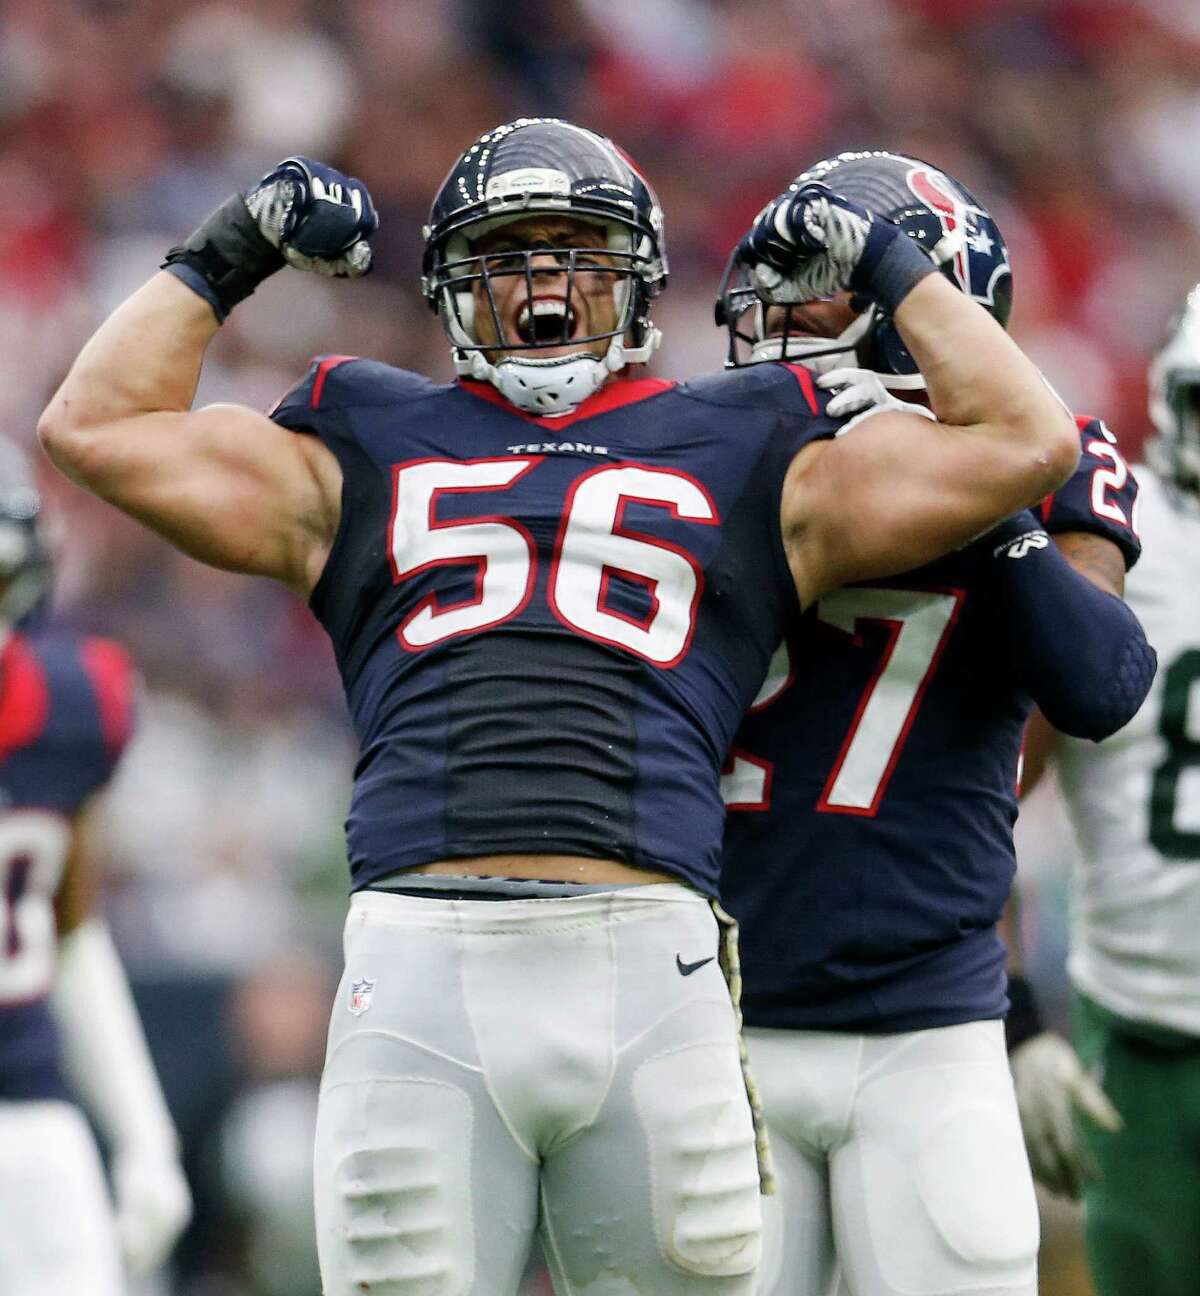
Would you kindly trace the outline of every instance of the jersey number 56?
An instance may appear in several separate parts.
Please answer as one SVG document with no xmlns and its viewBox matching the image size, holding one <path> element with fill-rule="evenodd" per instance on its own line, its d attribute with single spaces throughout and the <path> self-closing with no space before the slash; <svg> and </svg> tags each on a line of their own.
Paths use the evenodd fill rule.
<svg viewBox="0 0 1200 1296">
<path fill-rule="evenodd" d="M 579 634 L 626 649 L 661 667 L 672 667 L 688 652 L 704 578 L 696 560 L 680 546 L 636 532 L 624 520 L 629 503 L 664 507 L 676 518 L 711 526 L 718 521 L 717 509 L 707 491 L 691 477 L 674 471 L 627 464 L 601 466 L 578 477 L 567 494 L 547 583 L 547 597 L 553 616 Z M 535 593 L 538 550 L 528 528 L 512 517 L 493 515 L 462 520 L 437 520 L 438 499 L 456 493 L 503 491 L 537 468 L 545 456 L 462 461 L 426 460 L 397 465 L 394 470 L 393 513 L 389 530 L 392 572 L 397 583 L 435 567 L 462 566 L 475 568 L 473 597 L 447 605 L 432 593 L 406 614 L 396 633 L 402 646 L 416 652 L 452 637 L 498 625 L 520 614 Z M 648 608 L 640 619 L 610 605 L 608 588 L 614 576 L 646 587 Z"/>
</svg>

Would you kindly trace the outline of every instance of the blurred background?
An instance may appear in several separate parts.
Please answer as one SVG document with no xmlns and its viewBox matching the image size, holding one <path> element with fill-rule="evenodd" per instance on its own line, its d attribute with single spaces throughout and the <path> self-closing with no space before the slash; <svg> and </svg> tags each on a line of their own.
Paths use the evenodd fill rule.
<svg viewBox="0 0 1200 1296">
<path fill-rule="evenodd" d="M 1200 269 L 1200 172 L 1187 145 L 1200 130 L 1200 7 L 1186 0 L 305 0 L 0 0 L 0 422 L 5 433 L 30 442 L 37 413 L 89 332 L 213 206 L 291 152 L 313 154 L 365 179 L 382 215 L 373 277 L 355 285 L 281 274 L 234 314 L 211 351 L 199 397 L 269 407 L 319 351 L 363 354 L 442 377 L 452 376 L 442 331 L 417 294 L 422 223 L 433 193 L 455 157 L 481 130 L 519 115 L 562 114 L 617 138 L 653 180 L 666 209 L 672 285 L 654 312 L 667 337 L 654 369 L 669 377 L 720 367 L 724 343 L 711 324 L 711 301 L 726 254 L 756 210 L 810 160 L 841 149 L 882 147 L 918 155 L 949 171 L 978 193 L 1008 238 L 1015 272 L 1014 333 L 1075 410 L 1105 417 L 1132 459 L 1145 435 L 1145 364 Z M 145 677 L 141 730 L 96 821 L 110 919 L 133 980 L 188 1153 L 198 1216 L 158 1290 L 186 1296 L 304 1296 L 318 1292 L 310 1228 L 309 1145 L 328 1006 L 337 975 L 345 882 L 341 828 L 354 754 L 331 654 L 306 609 L 282 589 L 200 568 L 47 470 L 43 484 L 61 523 L 55 608 L 61 623 L 124 641 Z M 1040 791 L 1021 828 L 1031 963 L 1054 1015 L 1063 1007 L 1064 875 L 1072 850 L 1050 788 Z M 1047 1207 L 1046 1293 L 1086 1293 L 1068 1210 Z"/>
</svg>

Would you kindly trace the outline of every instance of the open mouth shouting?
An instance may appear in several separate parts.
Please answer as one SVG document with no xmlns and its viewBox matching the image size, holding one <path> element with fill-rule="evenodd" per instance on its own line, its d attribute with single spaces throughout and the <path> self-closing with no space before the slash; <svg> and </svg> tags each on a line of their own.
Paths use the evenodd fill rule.
<svg viewBox="0 0 1200 1296">
<path fill-rule="evenodd" d="M 524 344 L 537 346 L 571 343 L 580 333 L 578 314 L 569 301 L 561 297 L 542 296 L 526 302 L 517 308 L 513 322 L 513 334 Z"/>
</svg>

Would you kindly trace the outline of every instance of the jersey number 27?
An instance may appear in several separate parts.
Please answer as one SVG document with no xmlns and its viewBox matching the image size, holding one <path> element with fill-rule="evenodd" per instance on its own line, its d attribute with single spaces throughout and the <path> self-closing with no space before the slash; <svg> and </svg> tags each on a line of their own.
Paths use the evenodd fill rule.
<svg viewBox="0 0 1200 1296">
<path fill-rule="evenodd" d="M 963 591 L 912 590 L 891 588 L 847 587 L 819 600 L 816 611 L 820 620 L 854 636 L 861 622 L 883 625 L 889 636 L 877 668 L 862 693 L 853 717 L 815 808 L 823 812 L 875 816 L 961 605 Z M 765 809 L 768 803 L 770 766 L 747 753 L 737 751 L 721 782 L 724 799 L 730 809 Z M 779 696 L 790 673 L 784 645 L 779 652 L 752 709 L 762 709 Z"/>
</svg>

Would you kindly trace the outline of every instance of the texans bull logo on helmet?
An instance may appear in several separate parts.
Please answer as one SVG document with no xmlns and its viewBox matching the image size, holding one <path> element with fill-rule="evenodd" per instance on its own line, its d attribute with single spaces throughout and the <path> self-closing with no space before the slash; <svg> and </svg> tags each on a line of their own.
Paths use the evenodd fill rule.
<svg viewBox="0 0 1200 1296">
<path fill-rule="evenodd" d="M 971 192 L 954 177 L 921 159 L 880 151 L 845 152 L 813 163 L 791 183 L 791 190 L 816 181 L 897 225 L 927 252 L 948 280 L 988 311 L 1003 326 L 1007 325 L 1012 303 L 1012 271 L 1005 242 L 995 221 Z M 756 286 L 735 252 L 728 262 L 716 305 L 716 321 L 728 332 L 728 367 L 784 358 L 799 363 L 819 374 L 840 367 L 871 369 L 891 389 L 923 389 L 924 380 L 889 315 L 870 302 L 836 338 L 793 331 L 791 310 L 783 329 L 770 332 Z"/>
<path fill-rule="evenodd" d="M 938 218 L 945 233 L 945 241 L 931 249 L 934 258 L 953 279 L 962 291 L 995 313 L 997 281 L 1012 274 L 1006 248 L 993 219 L 984 209 L 968 201 L 965 189 L 949 182 L 944 173 L 925 165 L 912 167 L 906 178 L 907 185 L 917 199 Z M 942 256 L 938 256 L 938 247 L 942 247 Z"/>
</svg>

